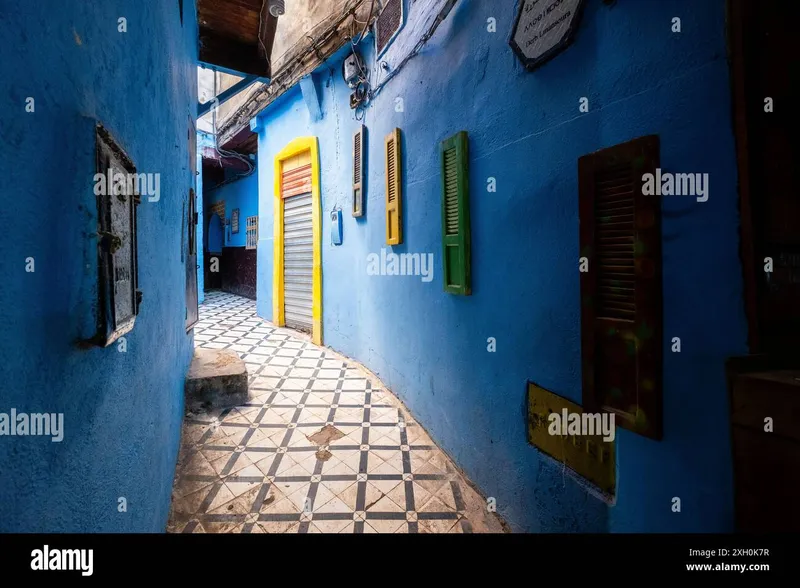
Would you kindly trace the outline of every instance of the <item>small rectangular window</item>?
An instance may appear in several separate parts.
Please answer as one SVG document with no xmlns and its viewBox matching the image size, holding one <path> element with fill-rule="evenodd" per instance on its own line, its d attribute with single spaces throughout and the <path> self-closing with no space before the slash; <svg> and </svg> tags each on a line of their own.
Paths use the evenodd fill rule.
<svg viewBox="0 0 800 588">
<path fill-rule="evenodd" d="M 258 240 L 258 216 L 246 217 L 246 249 L 256 249 Z"/>
<path fill-rule="evenodd" d="M 374 26 L 376 49 L 376 53 L 379 58 L 383 54 L 402 26 L 404 18 L 404 11 L 403 0 L 387 0 L 381 12 L 375 21 Z"/>
</svg>

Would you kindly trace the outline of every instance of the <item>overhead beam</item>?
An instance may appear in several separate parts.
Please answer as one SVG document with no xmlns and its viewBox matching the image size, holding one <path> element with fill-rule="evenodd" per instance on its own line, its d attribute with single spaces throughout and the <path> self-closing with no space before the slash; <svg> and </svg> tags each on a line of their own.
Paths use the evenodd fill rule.
<svg viewBox="0 0 800 588">
<path fill-rule="evenodd" d="M 199 55 L 200 61 L 248 76 L 252 75 L 261 78 L 271 78 L 270 60 L 263 56 L 264 52 L 260 42 L 255 45 L 246 44 L 236 39 L 221 36 L 208 28 L 200 26 L 199 35 L 200 48 Z M 264 39 L 270 42 L 268 46 L 270 52 L 274 39 L 274 25 L 272 39 Z M 268 19 L 276 20 L 270 15 Z"/>
<path fill-rule="evenodd" d="M 213 109 L 219 108 L 223 104 L 248 87 L 261 79 L 257 76 L 251 75 L 244 78 L 238 82 L 210 100 L 204 103 L 198 104 L 197 118 L 201 117 Z"/>
<path fill-rule="evenodd" d="M 346 0 L 339 9 L 333 11 L 315 26 L 315 36 L 295 45 L 284 54 L 272 60 L 273 68 L 270 84 L 252 93 L 248 100 L 223 122 L 218 131 L 223 141 L 234 135 L 243 127 L 249 126 L 251 120 L 278 97 L 308 74 L 312 73 L 319 65 L 333 55 L 344 46 L 350 44 L 350 37 L 353 33 L 353 25 L 360 23 L 359 31 L 364 22 L 373 23 L 375 15 L 369 12 L 373 4 L 368 0 Z"/>
<path fill-rule="evenodd" d="M 249 171 L 249 168 L 246 163 L 235 157 L 223 156 L 214 149 L 214 147 L 204 147 L 202 153 L 202 158 L 206 163 L 213 162 L 221 167 L 228 168 L 239 171 Z"/>
</svg>

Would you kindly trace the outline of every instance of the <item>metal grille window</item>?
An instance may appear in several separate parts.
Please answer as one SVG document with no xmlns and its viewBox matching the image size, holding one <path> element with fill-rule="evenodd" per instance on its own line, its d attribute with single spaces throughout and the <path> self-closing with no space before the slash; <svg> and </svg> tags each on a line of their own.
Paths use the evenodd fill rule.
<svg viewBox="0 0 800 588">
<path fill-rule="evenodd" d="M 376 20 L 374 26 L 376 47 L 376 51 L 379 57 L 384 52 L 402 27 L 404 16 L 403 0 L 386 0 L 383 8 Z"/>
<path fill-rule="evenodd" d="M 246 217 L 246 249 L 257 249 L 258 233 L 258 216 Z"/>
</svg>

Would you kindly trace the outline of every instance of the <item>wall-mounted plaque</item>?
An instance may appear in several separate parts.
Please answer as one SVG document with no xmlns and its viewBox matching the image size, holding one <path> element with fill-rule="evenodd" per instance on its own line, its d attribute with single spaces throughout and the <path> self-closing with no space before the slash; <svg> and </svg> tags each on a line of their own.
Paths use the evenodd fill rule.
<svg viewBox="0 0 800 588">
<path fill-rule="evenodd" d="M 585 0 L 522 0 L 509 44 L 528 70 L 535 69 L 565 49 L 572 41 L 580 19 Z"/>
<path fill-rule="evenodd" d="M 239 234 L 239 218 L 240 212 L 238 208 L 233 210 L 231 218 L 231 234 Z"/>
</svg>

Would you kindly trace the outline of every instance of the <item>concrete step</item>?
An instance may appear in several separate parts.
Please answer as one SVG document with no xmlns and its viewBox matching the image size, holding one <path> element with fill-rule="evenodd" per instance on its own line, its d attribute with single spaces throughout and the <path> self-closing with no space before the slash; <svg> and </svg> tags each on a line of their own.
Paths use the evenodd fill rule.
<svg viewBox="0 0 800 588">
<path fill-rule="evenodd" d="M 185 400 L 187 410 L 194 411 L 230 407 L 243 404 L 248 401 L 248 375 L 246 365 L 235 352 L 228 350 L 223 350 L 196 348 L 185 382 Z"/>
</svg>

